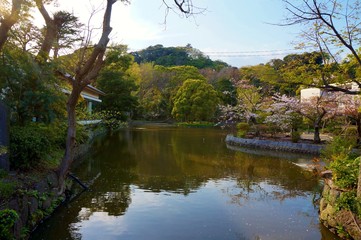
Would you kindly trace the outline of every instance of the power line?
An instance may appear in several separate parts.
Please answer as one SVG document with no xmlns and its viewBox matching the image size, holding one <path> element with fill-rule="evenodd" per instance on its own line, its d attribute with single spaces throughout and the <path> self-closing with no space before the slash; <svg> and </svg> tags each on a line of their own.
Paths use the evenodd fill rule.
<svg viewBox="0 0 361 240">
<path fill-rule="evenodd" d="M 208 55 L 210 57 L 238 57 L 236 58 L 243 57 L 254 57 L 271 56 L 280 56 L 287 55 L 295 53 L 296 52 L 284 52 L 282 53 L 266 54 L 237 54 L 239 55 L 233 54 L 205 54 Z"/>
<path fill-rule="evenodd" d="M 298 49 L 292 48 L 294 49 L 283 49 L 263 50 L 243 51 L 200 51 L 205 55 L 211 57 L 235 58 L 250 57 L 259 57 L 282 56 L 292 54 L 300 53 L 305 50 L 303 49 Z M 138 51 L 140 50 L 131 49 L 131 51 Z M 311 46 L 309 47 L 303 47 L 306 48 L 312 48 Z"/>
<path fill-rule="evenodd" d="M 236 54 L 259 53 L 271 53 L 278 52 L 295 51 L 301 51 L 297 49 L 278 49 L 276 50 L 264 50 L 246 51 L 220 51 L 204 52 L 202 53 L 209 54 Z"/>
</svg>

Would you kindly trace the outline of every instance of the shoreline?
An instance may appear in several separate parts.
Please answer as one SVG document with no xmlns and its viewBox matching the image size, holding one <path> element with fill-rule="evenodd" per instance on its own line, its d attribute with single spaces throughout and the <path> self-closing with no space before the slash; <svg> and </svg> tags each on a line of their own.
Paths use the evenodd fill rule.
<svg viewBox="0 0 361 240">
<path fill-rule="evenodd" d="M 325 148 L 325 145 L 318 144 L 302 143 L 296 143 L 284 141 L 265 140 L 257 139 L 251 139 L 235 137 L 229 133 L 226 137 L 225 142 L 230 145 L 234 146 L 238 146 L 250 148 L 255 148 L 267 150 L 271 150 L 287 152 L 307 154 L 314 155 L 320 155 L 321 150 Z"/>
</svg>

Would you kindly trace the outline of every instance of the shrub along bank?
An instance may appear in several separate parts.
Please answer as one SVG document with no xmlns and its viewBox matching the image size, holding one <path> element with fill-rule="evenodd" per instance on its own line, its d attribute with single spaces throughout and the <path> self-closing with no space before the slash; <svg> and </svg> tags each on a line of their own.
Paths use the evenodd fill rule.
<svg viewBox="0 0 361 240">
<path fill-rule="evenodd" d="M 66 126 L 61 123 L 55 123 L 48 125 L 36 123 L 23 127 L 13 127 L 11 131 L 10 142 L 10 158 L 12 171 L 8 172 L 0 169 L 0 239 L 26 239 L 31 231 L 46 217 L 50 215 L 54 210 L 66 197 L 64 192 L 59 192 L 59 184 L 57 175 L 55 171 L 64 151 Z M 76 159 L 89 152 L 89 148 L 92 140 L 95 136 L 106 131 L 103 125 L 89 127 L 79 126 L 77 129 L 77 144 Z M 68 190 L 72 184 L 71 180 L 66 180 L 65 184 Z"/>
<path fill-rule="evenodd" d="M 320 202 L 320 221 L 333 232 L 346 239 L 361 239 L 361 199 L 357 198 L 356 192 L 359 170 L 360 159 L 359 154 L 355 154 L 352 150 L 354 146 L 353 146 L 352 142 L 340 137 L 335 137 L 333 141 L 329 143 L 322 153 L 324 159 L 329 160 L 328 171 L 323 175 L 325 184 Z"/>
</svg>

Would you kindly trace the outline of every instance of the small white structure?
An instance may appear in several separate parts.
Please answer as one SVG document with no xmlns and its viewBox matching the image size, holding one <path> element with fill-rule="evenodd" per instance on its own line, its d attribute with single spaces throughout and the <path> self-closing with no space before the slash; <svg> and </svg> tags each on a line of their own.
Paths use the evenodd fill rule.
<svg viewBox="0 0 361 240">
<path fill-rule="evenodd" d="M 319 88 L 305 88 L 307 89 L 302 89 L 300 92 L 300 96 L 301 102 L 303 102 L 313 97 L 321 97 L 323 93 L 323 91 Z"/>
</svg>

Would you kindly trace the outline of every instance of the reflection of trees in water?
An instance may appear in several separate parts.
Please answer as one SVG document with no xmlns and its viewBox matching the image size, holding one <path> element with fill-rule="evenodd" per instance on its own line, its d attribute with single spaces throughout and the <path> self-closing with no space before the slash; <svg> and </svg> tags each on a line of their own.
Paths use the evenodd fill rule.
<svg viewBox="0 0 361 240">
<path fill-rule="evenodd" d="M 88 208 L 90 212 L 106 212 L 109 214 L 107 215 L 116 216 L 123 215 L 126 211 L 130 204 L 131 203 L 130 188 L 129 186 L 124 186 L 124 191 L 114 192 L 110 192 L 100 193 L 93 197 L 87 207 Z M 83 220 L 89 220 L 85 218 L 88 215 L 79 215 L 80 219 Z"/>
<path fill-rule="evenodd" d="M 175 176 L 177 177 L 170 177 L 172 176 L 164 177 L 150 176 L 148 177 L 144 177 L 141 182 L 139 182 L 138 186 L 143 189 L 147 189 L 153 192 L 159 192 L 164 191 L 186 195 L 193 192 L 197 189 L 203 184 L 205 180 L 202 178 L 193 178 L 181 177 Z"/>
<path fill-rule="evenodd" d="M 262 199 L 266 197 L 281 200 L 292 197 L 305 195 L 304 191 L 310 192 L 318 183 L 312 174 L 284 159 L 273 158 L 253 155 L 241 152 L 228 150 L 224 142 L 224 132 L 210 129 L 148 128 L 150 129 L 124 130 L 103 139 L 95 144 L 96 148 L 102 149 L 92 162 L 93 166 L 86 168 L 102 172 L 102 180 L 98 183 L 100 188 L 106 192 L 119 192 L 116 187 L 119 183 L 130 184 L 135 184 L 142 188 L 155 192 L 166 191 L 187 195 L 206 183 L 210 179 L 220 179 L 230 177 L 237 179 L 237 187 L 240 192 L 231 194 L 233 199 L 248 199 L 255 197 Z M 110 204 L 105 195 L 97 196 L 96 202 Z M 265 181 L 267 186 L 280 186 L 274 189 L 264 189 Z M 99 209 L 105 206 L 98 205 Z M 114 198 L 115 203 L 118 198 Z"/>
<path fill-rule="evenodd" d="M 63 212 L 61 217 L 64 224 L 52 224 L 53 232 L 62 232 L 61 239 L 82 239 L 79 235 L 78 222 L 87 220 L 95 212 L 104 212 L 110 215 L 118 216 L 124 214 L 131 203 L 131 186 L 136 184 L 140 188 L 156 192 L 165 191 L 187 195 L 204 185 L 211 179 L 215 181 L 230 180 L 235 184 L 222 190 L 230 199 L 231 203 L 243 205 L 250 201 L 260 201 L 272 199 L 281 201 L 310 193 L 318 184 L 318 180 L 310 173 L 284 159 L 273 158 L 264 156 L 258 156 L 226 149 L 223 133 L 207 129 L 146 129 L 144 130 L 124 130 L 99 140 L 94 145 L 96 152 L 88 161 L 84 161 L 78 168 L 76 173 L 81 179 L 86 181 L 93 178 L 100 172 L 100 176 L 91 187 L 92 192 L 85 192 L 75 201 L 70 203 L 71 208 L 63 208 Z M 69 232 L 63 230 L 64 226 L 70 226 Z M 47 229 L 41 231 L 46 234 Z"/>
<path fill-rule="evenodd" d="M 317 195 L 318 179 L 311 173 L 297 166 L 286 160 L 269 158 L 260 156 L 255 157 L 251 155 L 240 152 L 236 152 L 235 157 L 237 160 L 236 168 L 239 172 L 238 176 L 236 176 L 236 185 L 224 191 L 230 198 L 231 203 L 236 204 L 243 205 L 250 201 L 262 201 L 267 199 L 272 200 L 284 201 L 286 199 L 300 197 L 304 197 L 308 194 L 312 194 Z"/>
<path fill-rule="evenodd" d="M 128 185 L 122 185 L 118 190 L 118 192 L 98 192 L 95 194 L 88 193 L 86 192 L 75 201 L 70 203 L 71 208 L 63 208 L 61 214 L 64 216 L 63 221 L 67 221 L 59 226 L 69 226 L 69 231 L 65 232 L 61 230 L 57 230 L 67 235 L 69 234 L 71 238 L 67 236 L 62 236 L 57 239 L 83 239 L 80 231 L 81 223 L 84 221 L 88 221 L 93 214 L 97 212 L 103 212 L 110 216 L 117 216 L 124 215 L 128 208 L 131 203 L 131 187 Z M 50 229 L 44 229 L 45 234 Z M 56 230 L 52 229 L 52 232 L 58 232 Z"/>
</svg>

